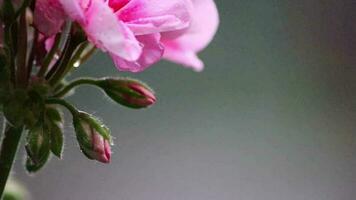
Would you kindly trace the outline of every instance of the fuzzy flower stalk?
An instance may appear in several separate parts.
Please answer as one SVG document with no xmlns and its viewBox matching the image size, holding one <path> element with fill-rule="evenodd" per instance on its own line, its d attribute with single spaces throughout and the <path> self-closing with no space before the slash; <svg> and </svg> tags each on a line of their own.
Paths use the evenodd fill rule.
<svg viewBox="0 0 356 200">
<path fill-rule="evenodd" d="M 4 130 L 0 137 L 1 141 L 0 152 L 0 200 L 3 196 L 5 186 L 19 147 L 19 142 L 22 137 L 26 140 L 25 148 L 27 155 L 25 166 L 28 173 L 34 173 L 43 168 L 52 155 L 62 159 L 64 139 L 63 120 L 62 109 L 67 110 L 72 115 L 73 125 L 79 148 L 87 158 L 103 163 L 110 163 L 112 139 L 109 129 L 96 117 L 80 110 L 65 99 L 77 88 L 82 85 L 89 85 L 97 88 L 116 103 L 129 108 L 140 109 L 149 107 L 156 103 L 156 96 L 152 89 L 140 81 L 111 74 L 107 77 L 97 79 L 91 78 L 81 78 L 71 81 L 66 80 L 67 76 L 92 56 L 97 49 L 112 57 L 113 64 L 119 71 L 142 72 L 162 59 L 168 60 L 197 71 L 203 70 L 204 65 L 197 55 L 211 42 L 217 30 L 219 21 L 217 9 L 213 0 L 47 0 L 0 0 L 0 110 L 4 118 Z"/>
</svg>

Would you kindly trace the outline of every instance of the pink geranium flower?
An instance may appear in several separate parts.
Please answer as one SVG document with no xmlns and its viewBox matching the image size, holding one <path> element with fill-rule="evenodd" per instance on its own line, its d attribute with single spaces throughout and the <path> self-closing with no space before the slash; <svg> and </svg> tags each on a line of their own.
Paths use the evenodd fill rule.
<svg viewBox="0 0 356 200">
<path fill-rule="evenodd" d="M 202 62 L 197 58 L 196 53 L 206 46 L 211 40 L 216 30 L 218 23 L 218 17 L 216 8 L 213 0 L 107 0 L 38 0 L 36 5 L 35 18 L 35 23 L 38 29 L 45 35 L 50 36 L 58 32 L 64 23 L 62 16 L 68 16 L 74 21 L 78 22 L 86 33 L 89 40 L 102 50 L 109 53 L 118 69 L 125 71 L 138 72 L 143 70 L 160 60 L 162 56 L 167 59 L 190 66 L 197 70 L 201 70 L 203 66 Z"/>
</svg>

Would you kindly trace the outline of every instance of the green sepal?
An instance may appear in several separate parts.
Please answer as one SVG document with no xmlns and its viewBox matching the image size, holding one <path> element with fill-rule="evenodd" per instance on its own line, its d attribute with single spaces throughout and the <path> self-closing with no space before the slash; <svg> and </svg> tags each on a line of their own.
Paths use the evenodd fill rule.
<svg viewBox="0 0 356 200">
<path fill-rule="evenodd" d="M 48 96 L 50 91 L 50 86 L 47 81 L 43 78 L 34 78 L 36 79 L 32 79 L 30 83 L 30 88 L 29 90 L 36 93 L 42 97 L 44 98 Z"/>
<path fill-rule="evenodd" d="M 40 121 L 38 120 L 42 120 L 43 115 L 45 107 L 45 103 L 43 98 L 40 94 L 35 91 L 29 91 L 28 96 L 29 94 L 29 98 L 27 102 L 26 101 L 26 106 L 28 109 L 26 113 L 24 122 L 25 124 L 29 129 L 34 126 Z"/>
<path fill-rule="evenodd" d="M 27 137 L 26 151 L 27 153 L 26 168 L 29 173 L 34 173 L 41 169 L 47 162 L 49 158 L 50 154 L 50 139 L 48 133 L 48 127 L 45 126 L 47 125 L 40 124 L 39 125 L 30 130 Z"/>
<path fill-rule="evenodd" d="M 62 128 L 59 124 L 55 123 L 49 123 L 48 125 L 49 129 L 50 139 L 50 148 L 52 153 L 59 158 L 62 158 L 62 155 L 64 143 L 64 139 L 63 135 Z"/>
<path fill-rule="evenodd" d="M 51 152 L 56 156 L 59 158 L 62 158 L 62 154 L 64 142 L 63 130 L 62 126 L 63 123 L 62 114 L 56 107 L 52 106 L 47 106 L 46 108 L 45 121 L 46 125 L 47 125 L 50 136 L 50 144 Z"/>
<path fill-rule="evenodd" d="M 87 123 L 94 129 L 105 139 L 109 141 L 111 141 L 110 129 L 97 118 L 94 116 L 84 112 L 80 111 L 79 110 L 79 115 L 82 120 Z"/>
<path fill-rule="evenodd" d="M 62 113 L 55 107 L 51 106 L 47 106 L 46 109 L 46 115 L 47 119 L 48 119 L 54 122 L 62 123 L 63 121 L 62 117 Z"/>
<path fill-rule="evenodd" d="M 75 131 L 77 140 L 80 146 L 83 151 L 87 149 L 91 149 L 92 148 L 91 139 L 88 135 L 80 119 L 75 117 L 73 117 L 73 124 Z"/>
</svg>

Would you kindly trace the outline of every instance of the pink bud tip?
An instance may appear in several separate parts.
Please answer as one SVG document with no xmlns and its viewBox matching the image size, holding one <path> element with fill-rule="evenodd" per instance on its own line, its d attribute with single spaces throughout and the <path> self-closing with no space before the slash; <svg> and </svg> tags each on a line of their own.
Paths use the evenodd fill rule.
<svg viewBox="0 0 356 200">
<path fill-rule="evenodd" d="M 98 161 L 104 163 L 110 163 L 111 155 L 111 149 L 109 141 L 105 139 L 99 134 L 93 131 L 92 136 L 93 154 L 93 158 Z"/>
<path fill-rule="evenodd" d="M 137 92 L 143 96 L 145 97 L 141 99 L 132 98 L 129 100 L 134 101 L 131 103 L 135 104 L 140 105 L 144 107 L 149 106 L 155 103 L 156 101 L 156 97 L 155 97 L 153 92 L 147 88 L 139 84 L 133 83 L 128 86 L 133 90 Z"/>
</svg>

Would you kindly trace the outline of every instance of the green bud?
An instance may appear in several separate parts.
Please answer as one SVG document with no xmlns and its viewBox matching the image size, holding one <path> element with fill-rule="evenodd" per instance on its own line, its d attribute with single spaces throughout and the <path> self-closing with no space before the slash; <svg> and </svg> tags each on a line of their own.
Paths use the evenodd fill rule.
<svg viewBox="0 0 356 200">
<path fill-rule="evenodd" d="M 64 143 L 63 132 L 63 124 L 62 115 L 59 110 L 54 107 L 48 106 L 46 109 L 45 121 L 46 125 L 48 128 L 48 132 L 50 136 L 50 148 L 53 154 L 59 158 L 63 157 L 62 156 L 63 147 Z"/>
<path fill-rule="evenodd" d="M 37 172 L 39 170 L 45 165 L 49 158 L 50 152 L 50 138 L 48 134 L 48 127 L 42 124 L 39 124 L 39 125 L 30 130 L 28 134 L 27 139 L 26 149 L 27 155 L 26 168 L 28 172 L 33 173 Z"/>
<path fill-rule="evenodd" d="M 107 79 L 98 80 L 97 85 L 102 88 L 107 95 L 113 100 L 118 103 L 131 108 L 137 108 L 135 109 L 144 108 L 153 105 L 156 101 L 153 90 L 143 83 L 137 80 L 125 78 L 126 79 L 110 78 L 105 78 Z"/>
<path fill-rule="evenodd" d="M 62 128 L 61 124 L 53 123 L 48 124 L 48 125 L 50 137 L 50 148 L 52 153 L 59 158 L 62 158 L 62 155 L 64 143 L 63 131 L 62 133 L 63 128 Z"/>
<path fill-rule="evenodd" d="M 111 151 L 110 146 L 111 142 L 111 138 L 109 129 L 96 118 L 84 112 L 80 112 L 75 116 L 73 116 L 73 124 L 75 129 L 78 142 L 82 151 L 89 159 L 93 159 L 105 163 L 110 163 Z"/>
</svg>

